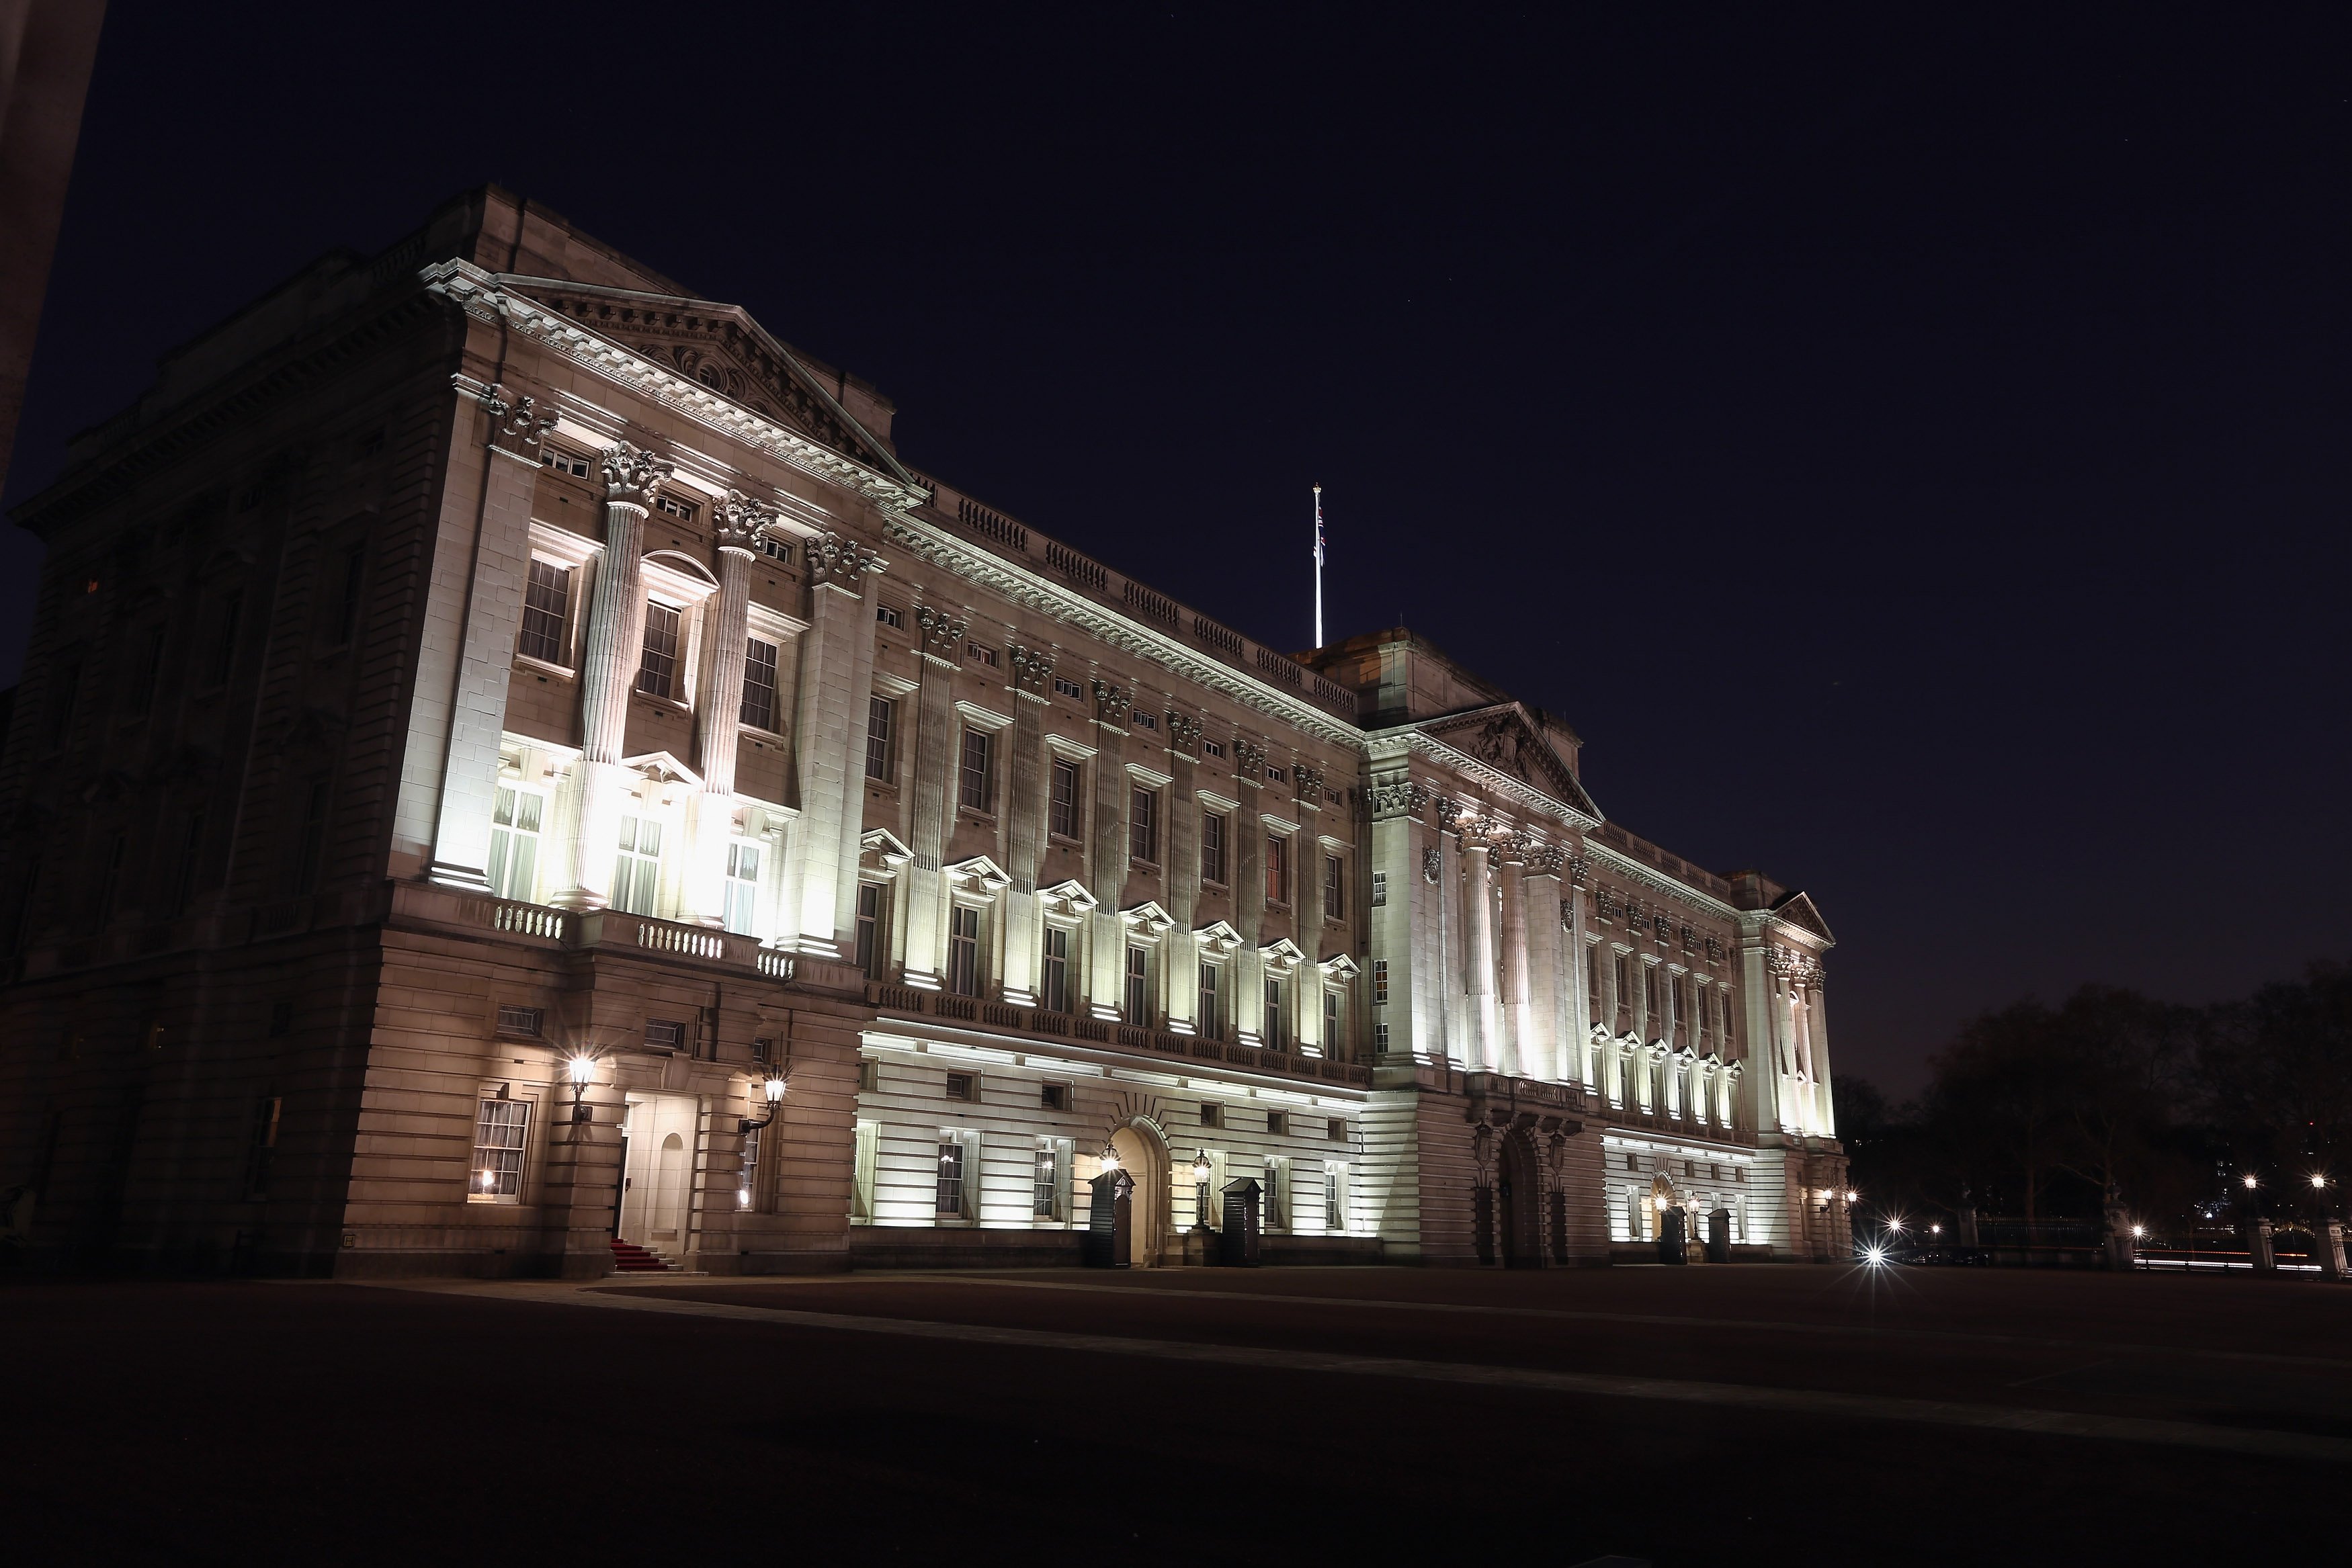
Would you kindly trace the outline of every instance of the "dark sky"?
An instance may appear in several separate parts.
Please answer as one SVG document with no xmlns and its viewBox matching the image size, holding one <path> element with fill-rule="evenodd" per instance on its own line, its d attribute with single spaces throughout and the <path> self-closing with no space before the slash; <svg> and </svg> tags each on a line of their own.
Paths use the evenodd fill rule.
<svg viewBox="0 0 2352 1568">
<path fill-rule="evenodd" d="M 1403 621 L 1583 733 L 1587 783 L 1617 820 L 1718 871 L 1751 865 L 1813 892 L 1841 938 L 1830 992 L 1840 1069 L 1912 1089 L 1924 1055 L 1971 1011 L 2097 978 L 2207 1000 L 2352 951 L 2346 527 L 2352 103 L 2343 8 L 2043 7 L 2063 14 L 1608 6 L 1566 9 L 793 7 L 176 5 L 113 0 L 7 499 L 54 475 L 65 436 L 133 396 L 155 358 L 329 246 L 382 247 L 456 191 L 494 178 L 895 396 L 908 459 L 1265 641 L 1310 642 L 1309 484 L 1326 485 L 1332 637 Z M 16 678 L 37 546 L 6 529 L 0 682 Z"/>
</svg>

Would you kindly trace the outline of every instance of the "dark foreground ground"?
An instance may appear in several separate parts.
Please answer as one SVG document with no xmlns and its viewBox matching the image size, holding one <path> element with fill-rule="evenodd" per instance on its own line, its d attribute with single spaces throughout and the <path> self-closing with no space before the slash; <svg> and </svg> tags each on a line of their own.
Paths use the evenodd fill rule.
<svg viewBox="0 0 2352 1568">
<path fill-rule="evenodd" d="M 854 1277 L 828 1281 L 531 1286 L 21 1282 L 0 1289 L 7 1353 L 0 1423 L 0 1528 L 13 1561 L 529 1561 L 575 1558 L 1078 1563 L 1532 1562 L 1560 1568 L 1612 1552 L 1681 1566 L 1812 1560 L 1838 1563 L 2338 1561 L 2352 1502 L 2352 1291 L 2306 1282 L 1948 1270 L 1745 1266 L 1509 1274 L 1337 1270 Z"/>
</svg>

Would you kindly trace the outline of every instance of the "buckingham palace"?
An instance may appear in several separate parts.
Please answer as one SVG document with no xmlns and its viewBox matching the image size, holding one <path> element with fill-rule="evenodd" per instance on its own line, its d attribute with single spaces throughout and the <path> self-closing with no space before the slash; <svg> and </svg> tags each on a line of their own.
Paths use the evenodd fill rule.
<svg viewBox="0 0 2352 1568">
<path fill-rule="evenodd" d="M 63 475 L 15 514 L 47 547 L 32 643 L 0 762 L 0 1225 L 33 1263 L 372 1278 L 1234 1260 L 1317 1262 L 1562 1266 L 1659 1260 L 1839 1260 L 1851 1251 L 1823 981 L 1830 927 L 1807 894 L 1755 871 L 1706 871 L 1610 819 L 1582 784 L 1580 733 L 1400 626 L 1295 653 L 1266 646 L 901 459 L 887 396 L 495 186 L 457 197 L 380 256 L 331 252 L 165 358 L 136 403 L 76 439 Z"/>
</svg>

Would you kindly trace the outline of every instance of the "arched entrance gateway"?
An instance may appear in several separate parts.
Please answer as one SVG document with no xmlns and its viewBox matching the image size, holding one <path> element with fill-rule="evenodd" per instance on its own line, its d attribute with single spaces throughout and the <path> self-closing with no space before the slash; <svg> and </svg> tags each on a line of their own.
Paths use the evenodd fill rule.
<svg viewBox="0 0 2352 1568">
<path fill-rule="evenodd" d="M 1529 1137 L 1523 1132 L 1512 1132 L 1500 1138 L 1496 1176 L 1496 1205 L 1500 1260 L 1506 1267 L 1543 1267 L 1546 1261 L 1542 1240 L 1542 1220 L 1546 1196 L 1540 1170 Z"/>
<path fill-rule="evenodd" d="M 1109 1140 L 1109 1148 L 1133 1184 L 1128 1257 L 1120 1260 L 1137 1268 L 1158 1265 L 1169 1232 L 1168 1220 L 1169 1190 L 1167 1145 L 1156 1127 L 1139 1118 L 1118 1127 Z"/>
</svg>

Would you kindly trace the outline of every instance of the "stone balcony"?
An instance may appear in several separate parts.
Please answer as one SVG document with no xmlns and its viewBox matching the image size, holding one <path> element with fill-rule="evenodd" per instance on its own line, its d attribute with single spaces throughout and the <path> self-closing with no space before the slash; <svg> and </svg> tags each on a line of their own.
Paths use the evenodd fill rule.
<svg viewBox="0 0 2352 1568">
<path fill-rule="evenodd" d="M 1044 1040 L 1103 1046 L 1165 1060 L 1171 1064 L 1213 1062 L 1271 1074 L 1360 1087 L 1371 1085 L 1371 1069 L 1344 1061 L 1265 1049 L 1097 1019 L 874 982 L 866 988 L 866 999 L 885 1017 L 928 1018 L 994 1032 L 1026 1036 Z"/>
</svg>

